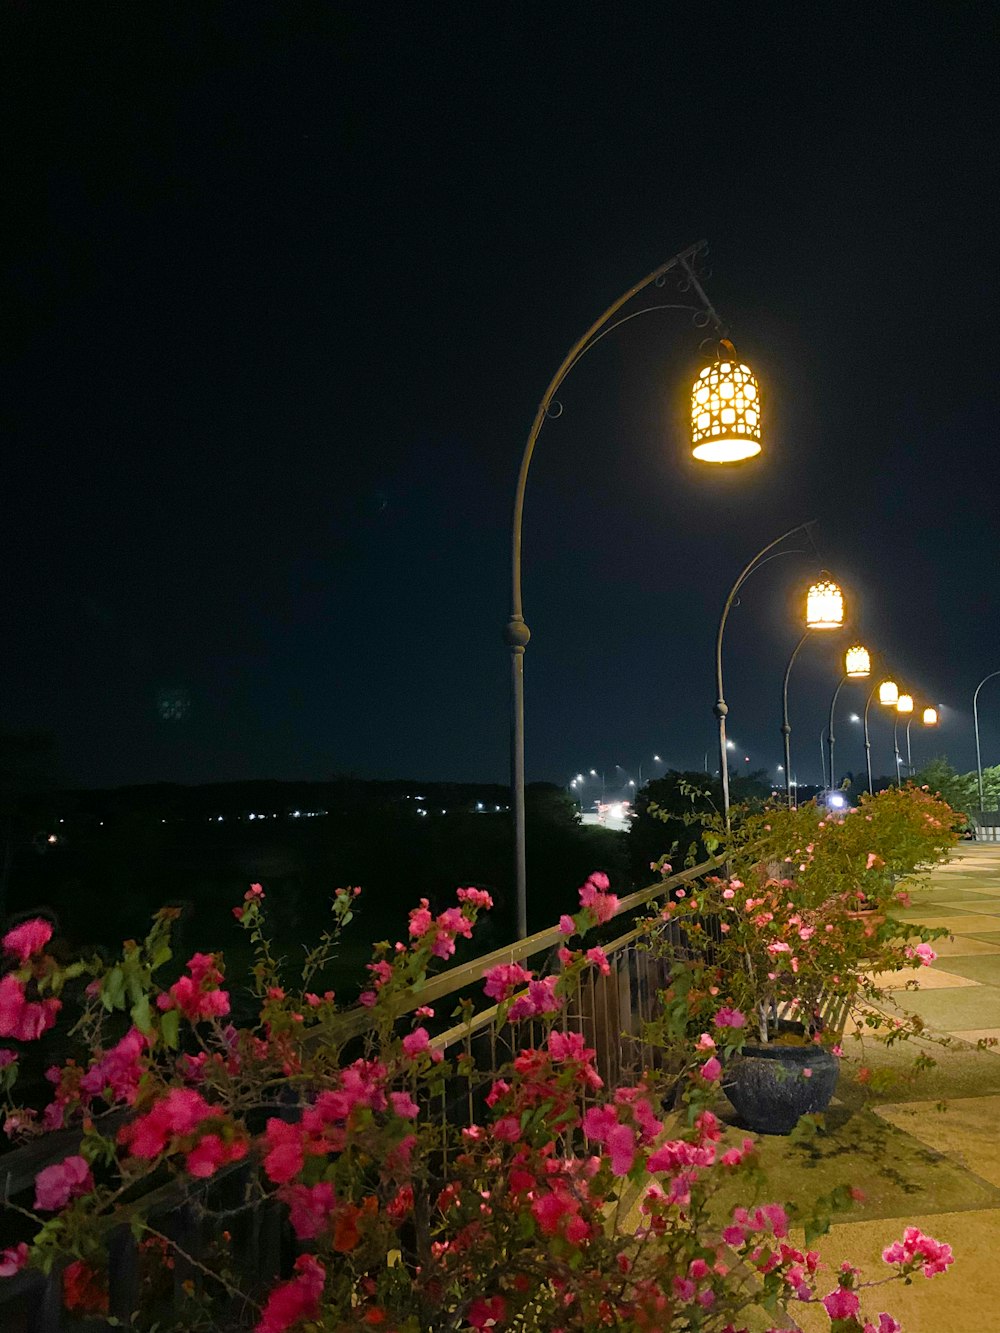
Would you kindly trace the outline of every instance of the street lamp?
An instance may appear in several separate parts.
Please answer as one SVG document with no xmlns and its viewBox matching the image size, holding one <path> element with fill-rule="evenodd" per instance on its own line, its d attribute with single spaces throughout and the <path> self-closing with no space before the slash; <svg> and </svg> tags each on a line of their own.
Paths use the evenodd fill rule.
<svg viewBox="0 0 1000 1333">
<path fill-rule="evenodd" d="M 522 455 L 514 497 L 511 550 L 512 600 L 504 637 L 511 654 L 511 771 L 518 937 L 523 938 L 527 932 L 524 784 L 524 706 L 523 663 L 530 632 L 522 614 L 521 568 L 523 512 L 527 478 L 535 446 L 547 418 L 561 416 L 562 408 L 555 396 L 568 375 L 582 357 L 608 333 L 639 314 L 664 309 L 691 311 L 695 324 L 702 329 L 711 324 L 721 333 L 721 321 L 700 283 L 695 264 L 708 247 L 703 241 L 671 257 L 615 300 L 571 348 L 548 385 L 536 411 Z M 694 456 L 709 462 L 728 463 L 751 457 L 760 451 L 759 387 L 753 374 L 737 356 L 731 343 L 721 340 L 716 358 L 699 375 L 692 389 L 692 449 Z M 620 309 L 652 284 L 662 285 L 671 270 L 676 271 L 680 291 L 691 294 L 697 303 L 659 302 L 618 317 Z"/>
<path fill-rule="evenodd" d="M 910 715 L 913 711 L 913 699 L 911 695 L 904 693 L 900 693 L 896 705 L 896 716 L 894 720 L 894 753 L 897 777 L 897 787 L 901 786 L 901 757 L 898 742 L 898 723 L 901 715 Z"/>
<path fill-rule="evenodd" d="M 790 749 L 790 738 L 791 730 L 788 707 L 788 688 L 791 669 L 800 651 L 810 634 L 815 630 L 824 630 L 838 628 L 843 625 L 844 611 L 843 593 L 838 585 L 828 578 L 811 586 L 807 592 L 805 620 L 806 628 L 791 653 L 784 672 L 782 690 L 782 720 L 781 733 L 783 738 L 786 797 L 788 808 L 793 807 L 793 788 Z"/>
<path fill-rule="evenodd" d="M 913 719 L 912 715 L 907 719 L 906 732 L 907 764 L 908 776 L 912 778 L 913 770 L 911 748 L 910 729 Z M 925 707 L 922 711 L 921 721 L 924 726 L 936 726 L 938 721 L 938 714 L 936 709 L 932 707 Z"/>
<path fill-rule="evenodd" d="M 827 577 L 810 586 L 807 596 L 806 624 L 808 629 L 819 630 L 839 629 L 844 625 L 844 603 L 842 589 L 832 580 Z"/>
<path fill-rule="evenodd" d="M 779 551 L 775 549 L 789 538 L 799 533 L 809 536 L 813 525 L 812 521 L 796 526 L 764 547 L 744 568 L 733 585 L 725 602 L 718 626 L 716 641 L 716 678 L 717 700 L 713 711 L 718 722 L 719 738 L 720 772 L 724 816 L 727 832 L 730 826 L 730 802 L 727 751 L 729 747 L 726 740 L 726 720 L 728 709 L 724 695 L 723 670 L 723 641 L 726 622 L 740 590 L 749 577 L 758 569 L 771 560 L 785 554 L 798 553 Z"/>
<path fill-rule="evenodd" d="M 835 782 L 834 755 L 835 740 L 834 723 L 835 705 L 841 689 L 849 679 L 866 679 L 871 673 L 871 659 L 868 650 L 858 643 L 849 648 L 845 655 L 845 671 L 833 695 L 830 706 L 828 732 L 829 770 L 829 790 L 833 790 Z"/>
<path fill-rule="evenodd" d="M 982 769 L 978 715 L 978 695 L 983 686 L 991 679 L 1000 675 L 1000 671 L 996 671 L 986 676 L 979 684 L 975 690 L 973 702 L 974 710 L 974 723 L 977 759 L 977 770 L 980 810 L 984 810 L 984 791 Z"/>
<path fill-rule="evenodd" d="M 885 678 L 872 687 L 867 698 L 863 716 L 864 744 L 866 755 L 866 762 L 869 794 L 873 793 L 873 780 L 870 751 L 871 747 L 868 718 L 870 706 L 876 692 L 878 692 L 880 705 L 895 707 L 900 693 L 896 684 L 891 678 Z"/>
</svg>

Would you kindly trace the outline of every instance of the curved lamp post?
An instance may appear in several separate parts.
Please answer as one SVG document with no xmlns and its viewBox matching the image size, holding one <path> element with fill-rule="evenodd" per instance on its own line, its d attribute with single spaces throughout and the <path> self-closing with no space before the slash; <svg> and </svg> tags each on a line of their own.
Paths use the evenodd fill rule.
<svg viewBox="0 0 1000 1333">
<path fill-rule="evenodd" d="M 984 788 L 983 783 L 978 716 L 978 695 L 983 686 L 991 679 L 1000 675 L 1000 671 L 996 671 L 986 676 L 979 684 L 975 690 L 973 702 L 975 738 L 976 744 L 978 789 L 979 795 L 980 810 L 984 810 Z"/>
<path fill-rule="evenodd" d="M 741 589 L 749 577 L 771 559 L 790 552 L 781 552 L 774 549 L 799 532 L 809 535 L 814 521 L 808 521 L 789 530 L 763 548 L 744 568 L 733 585 L 725 602 L 717 630 L 715 659 L 717 699 L 713 710 L 718 723 L 718 737 L 724 818 L 727 832 L 730 826 L 730 803 L 728 761 L 728 745 L 726 735 L 726 719 L 729 709 L 724 697 L 723 668 L 723 641 L 727 619 Z M 814 624 L 809 614 L 814 610 L 817 617 L 820 613 L 807 598 L 807 634 L 809 629 L 827 627 L 818 618 Z M 786 785 L 790 771 L 786 744 Z"/>
<path fill-rule="evenodd" d="M 914 705 L 912 696 L 906 693 L 900 693 L 896 705 L 896 716 L 894 720 L 894 752 L 897 780 L 897 787 L 901 786 L 901 756 L 899 751 L 898 734 L 899 715 L 912 715 Z"/>
<path fill-rule="evenodd" d="M 834 729 L 835 706 L 841 689 L 849 679 L 867 679 L 871 672 L 871 659 L 868 650 L 860 644 L 856 644 L 846 650 L 844 662 L 845 669 L 831 700 L 828 727 L 829 777 L 828 790 L 833 790 L 835 780 L 834 757 L 835 736 Z"/>
<path fill-rule="evenodd" d="M 793 806 L 793 789 L 790 750 L 790 737 L 791 731 L 788 708 L 788 688 L 791 668 L 806 640 L 812 632 L 839 628 L 843 625 L 844 610 L 843 595 L 839 586 L 827 577 L 812 585 L 808 590 L 806 605 L 806 629 L 791 653 L 784 672 L 782 691 L 782 722 L 781 731 L 783 739 L 786 798 L 789 809 Z"/>
<path fill-rule="evenodd" d="M 895 706 L 899 697 L 898 687 L 893 679 L 888 677 L 872 687 L 867 699 L 863 716 L 864 730 L 864 741 L 868 781 L 868 793 L 873 794 L 873 779 L 870 752 L 871 748 L 868 719 L 870 705 L 877 689 L 879 696 L 879 702 L 884 706 Z"/>
<path fill-rule="evenodd" d="M 511 552 L 512 591 L 511 610 L 503 637 L 511 655 L 511 780 L 515 846 L 515 866 L 518 937 L 527 935 L 524 785 L 524 723 L 523 658 L 531 635 L 523 615 L 521 584 L 522 521 L 527 477 L 535 447 L 546 418 L 562 414 L 556 395 L 567 376 L 581 358 L 609 332 L 638 315 L 652 310 L 675 309 L 690 311 L 698 328 L 711 324 L 721 333 L 722 323 L 702 287 L 694 267 L 697 257 L 706 251 L 706 242 L 701 242 L 671 257 L 614 301 L 571 348 L 550 381 L 539 404 L 522 455 L 514 498 Z M 696 459 L 726 464 L 754 456 L 761 451 L 759 385 L 749 368 L 737 358 L 731 343 L 721 340 L 718 357 L 701 371 L 691 391 L 692 450 Z M 616 318 L 621 308 L 653 283 L 661 285 L 670 270 L 679 271 L 679 290 L 693 295 L 698 304 L 657 303 Z"/>
</svg>

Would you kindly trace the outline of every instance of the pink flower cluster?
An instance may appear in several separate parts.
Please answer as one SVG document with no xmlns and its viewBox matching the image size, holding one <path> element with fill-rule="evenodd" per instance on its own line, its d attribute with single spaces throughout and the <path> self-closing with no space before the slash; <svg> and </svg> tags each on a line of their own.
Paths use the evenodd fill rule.
<svg viewBox="0 0 1000 1333">
<path fill-rule="evenodd" d="M 563 1004 L 557 993 L 558 977 L 551 975 L 544 978 L 530 980 L 527 992 L 519 996 L 512 1004 L 508 1012 L 508 1020 L 513 1022 L 557 1013 Z"/>
<path fill-rule="evenodd" d="M 411 910 L 409 917 L 409 934 L 415 942 L 422 945 L 429 942 L 432 955 L 446 960 L 455 953 L 455 941 L 457 937 L 471 938 L 473 920 L 466 916 L 461 907 L 447 908 L 435 918 L 429 909 L 429 901 L 423 897 L 418 908 Z"/>
<path fill-rule="evenodd" d="M 924 966 L 928 966 L 936 960 L 937 954 L 928 943 L 921 943 L 915 946 L 906 946 L 904 952 L 906 957 L 910 959 L 917 959 Z"/>
<path fill-rule="evenodd" d="M 899 1265 L 913 1269 L 920 1267 L 925 1277 L 930 1277 L 944 1271 L 953 1261 L 952 1251 L 950 1246 L 922 1233 L 917 1227 L 908 1227 L 904 1232 L 903 1240 L 895 1242 L 883 1251 L 882 1258 L 889 1265 Z"/>
<path fill-rule="evenodd" d="M 382 1063 L 360 1059 L 340 1072 L 340 1087 L 320 1093 L 313 1104 L 305 1109 L 299 1122 L 291 1123 L 275 1118 L 268 1119 L 266 1126 L 264 1172 L 274 1184 L 288 1183 L 302 1170 L 307 1156 L 325 1155 L 332 1151 L 342 1151 L 347 1141 L 347 1126 L 356 1107 L 365 1108 L 375 1113 L 385 1112 L 390 1107 L 385 1088 L 387 1069 Z M 396 1113 L 407 1118 L 412 1102 L 408 1099 L 392 1104 Z"/>
<path fill-rule="evenodd" d="M 619 903 L 617 896 L 609 892 L 610 880 L 604 872 L 595 872 L 590 875 L 585 883 L 579 890 L 581 907 L 591 913 L 596 924 L 604 924 L 611 920 L 617 911 Z"/>
<path fill-rule="evenodd" d="M 289 1281 L 278 1286 L 271 1292 L 259 1322 L 256 1326 L 255 1333 L 281 1333 L 303 1320 L 315 1318 L 319 1313 L 320 1300 L 325 1284 L 325 1268 L 312 1254 L 302 1254 L 296 1261 L 294 1266 L 296 1276 Z"/>
<path fill-rule="evenodd" d="M 189 1088 L 172 1088 L 148 1113 L 123 1126 L 118 1132 L 118 1141 L 127 1147 L 132 1156 L 147 1159 L 156 1158 L 169 1147 L 174 1139 L 186 1139 L 194 1136 L 205 1121 L 221 1119 L 219 1110 L 209 1105 L 197 1091 Z M 220 1166 L 246 1157 L 247 1143 L 241 1136 L 227 1140 L 212 1131 L 186 1148 L 186 1165 L 191 1174 L 201 1178 L 212 1176 Z"/>
<path fill-rule="evenodd" d="M 229 994 L 219 988 L 224 978 L 216 963 L 215 955 L 196 953 L 188 962 L 189 976 L 183 976 L 169 988 L 168 992 L 157 997 L 157 1006 L 163 1012 L 178 1008 L 193 1025 L 202 1019 L 228 1015 L 230 1008 Z"/>
<path fill-rule="evenodd" d="M 94 1180 L 88 1163 L 82 1156 L 68 1156 L 62 1161 L 40 1171 L 35 1178 L 35 1193 L 34 1208 L 44 1211 L 55 1211 L 64 1207 L 70 1200 L 88 1192 L 94 1188 Z"/>
<path fill-rule="evenodd" d="M 18 962 L 23 965 L 32 957 L 41 952 L 51 939 L 53 931 L 50 922 L 40 918 L 35 918 L 24 922 L 6 933 L 2 942 L 4 952 L 17 958 Z"/>
<path fill-rule="evenodd" d="M 59 998 L 49 997 L 41 1001 L 28 1001 L 24 986 L 13 973 L 9 973 L 0 980 L 0 1036 L 25 1041 L 36 1040 L 55 1025 L 56 1017 L 62 1006 Z"/>
<path fill-rule="evenodd" d="M 534 974 L 517 963 L 499 964 L 486 970 L 484 974 L 485 981 L 484 992 L 486 996 L 499 1002 L 508 999 L 518 987 L 530 981 Z"/>
<path fill-rule="evenodd" d="M 266 897 L 260 883 L 253 883 L 244 896 L 244 903 L 251 905 L 257 905 Z M 239 906 L 232 908 L 233 916 L 239 921 L 243 920 L 246 908 Z"/>
<path fill-rule="evenodd" d="M 152 1039 L 133 1027 L 118 1043 L 92 1064 L 79 1080 L 79 1089 L 85 1100 L 100 1097 L 109 1102 L 122 1102 L 128 1105 L 133 1105 L 142 1075 L 140 1060 L 144 1052 L 151 1044 Z"/>
</svg>

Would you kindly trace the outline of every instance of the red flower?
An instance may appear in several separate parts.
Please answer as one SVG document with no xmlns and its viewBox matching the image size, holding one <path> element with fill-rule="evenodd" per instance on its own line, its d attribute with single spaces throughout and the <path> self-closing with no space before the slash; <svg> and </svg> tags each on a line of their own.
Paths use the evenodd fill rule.
<svg viewBox="0 0 1000 1333">
<path fill-rule="evenodd" d="M 105 1275 L 87 1263 L 78 1260 L 69 1264 L 63 1272 L 63 1301 L 67 1310 L 84 1314 L 107 1314 L 109 1307 L 109 1299 Z"/>
</svg>

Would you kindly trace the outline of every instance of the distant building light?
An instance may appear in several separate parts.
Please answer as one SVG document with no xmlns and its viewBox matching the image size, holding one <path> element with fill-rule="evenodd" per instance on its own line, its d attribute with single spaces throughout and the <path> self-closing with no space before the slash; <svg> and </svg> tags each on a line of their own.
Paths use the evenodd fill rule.
<svg viewBox="0 0 1000 1333">
<path fill-rule="evenodd" d="M 255 813 L 250 813 L 248 816 L 249 820 L 255 820 L 257 816 L 256 815 Z"/>
<path fill-rule="evenodd" d="M 479 812 L 483 810 L 483 803 L 481 802 L 477 802 L 476 808 Z"/>
<path fill-rule="evenodd" d="M 58 837 L 54 834 L 50 834 L 47 839 L 49 844 L 56 844 L 58 841 Z"/>
</svg>

